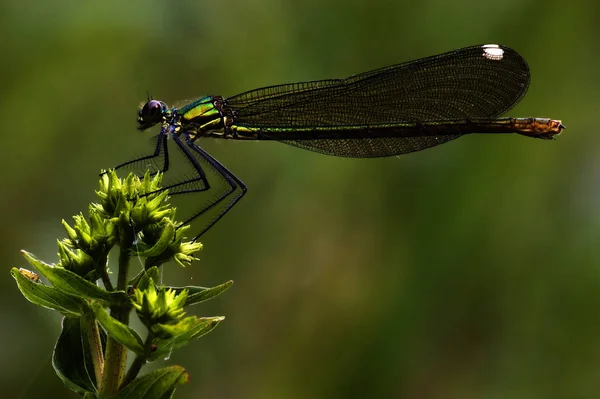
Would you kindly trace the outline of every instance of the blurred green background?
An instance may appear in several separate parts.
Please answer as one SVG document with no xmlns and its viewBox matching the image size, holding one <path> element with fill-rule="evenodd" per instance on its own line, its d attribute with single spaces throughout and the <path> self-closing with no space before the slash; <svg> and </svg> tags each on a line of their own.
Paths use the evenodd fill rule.
<svg viewBox="0 0 600 399">
<path fill-rule="evenodd" d="M 0 117 L 4 141 L 0 161 L 3 265 L 0 385 L 6 398 L 71 397 L 51 368 L 50 354 L 59 332 L 59 316 L 24 301 L 9 274 L 10 266 L 28 267 L 18 250 L 27 249 L 47 261 L 56 261 L 56 239 L 64 237 L 60 221 L 84 210 L 93 199 L 99 170 L 147 152 L 148 136 L 135 131 L 136 108 L 149 92 L 170 104 L 208 94 L 232 95 L 269 84 L 338 77 L 475 44 L 501 43 L 516 49 L 529 63 L 533 77 L 527 96 L 509 115 L 560 118 L 568 128 L 556 141 L 547 142 L 516 136 L 468 136 L 436 148 L 394 159 L 357 160 L 328 157 L 276 143 L 200 141 L 202 146 L 239 176 L 250 187 L 247 196 L 203 238 L 201 261 L 186 269 L 167 267 L 165 279 L 178 284 L 215 285 L 231 278 L 237 283 L 224 296 L 190 310 L 199 315 L 226 315 L 217 330 L 167 360 L 187 367 L 192 381 L 178 390 L 177 398 L 567 398 L 597 398 L 600 392 L 600 163 L 600 135 L 596 118 L 600 113 L 600 6 L 597 0 L 456 1 L 430 0 L 408 3 L 379 0 L 322 1 L 91 1 L 87 2 L 3 0 L 0 4 Z"/>
</svg>

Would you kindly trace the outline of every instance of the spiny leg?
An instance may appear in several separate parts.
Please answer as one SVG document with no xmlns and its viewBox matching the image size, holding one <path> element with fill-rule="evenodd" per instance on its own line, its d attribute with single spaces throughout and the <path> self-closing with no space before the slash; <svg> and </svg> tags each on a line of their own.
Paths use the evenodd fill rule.
<svg viewBox="0 0 600 399">
<path fill-rule="evenodd" d="M 169 135 L 181 150 L 193 168 L 197 176 L 190 179 L 165 186 L 154 193 L 168 189 L 170 195 L 176 195 L 209 191 L 211 187 L 205 172 L 200 164 L 199 159 L 206 162 L 211 169 L 228 185 L 227 190 L 213 199 L 197 213 L 187 219 L 182 225 L 186 225 L 216 206 L 237 190 L 238 194 L 233 197 L 220 212 L 218 216 L 207 224 L 192 240 L 195 241 L 208 230 L 241 199 L 247 190 L 245 185 L 232 173 L 220 163 L 193 142 L 191 138 L 184 132 L 187 145 L 183 143 L 178 134 L 171 134 L 168 130 L 171 126 L 163 126 L 158 136 L 155 150 L 152 154 L 117 165 L 114 169 L 135 166 L 137 175 L 143 176 L 149 165 L 145 162 L 151 160 L 150 164 L 156 166 L 157 171 L 152 173 L 165 172 L 169 169 L 169 158 L 167 142 Z M 162 168 L 158 166 L 156 160 L 164 160 Z M 198 158 L 193 155 L 198 154 Z M 145 193 L 148 195 L 153 193 Z"/>
<path fill-rule="evenodd" d="M 212 200 L 198 212 L 187 219 L 182 225 L 188 224 L 219 204 L 234 193 L 234 196 L 226 204 L 224 208 L 219 211 L 219 215 L 211 221 L 196 235 L 192 241 L 195 241 L 207 231 L 227 213 L 241 198 L 246 193 L 247 189 L 244 183 L 218 161 L 193 142 L 192 138 L 184 132 L 187 146 L 182 143 L 179 137 L 173 136 L 174 140 L 200 175 L 204 173 L 198 161 L 190 151 L 191 147 L 202 160 L 206 161 L 212 170 L 217 173 L 219 177 L 225 181 L 229 186 L 227 190 Z M 197 189 L 190 189 L 177 193 L 205 191 Z"/>
<path fill-rule="evenodd" d="M 114 168 L 119 169 L 125 167 L 131 168 L 131 165 L 141 164 L 139 170 L 134 171 L 142 178 L 149 166 L 153 166 L 157 169 L 151 175 L 161 172 L 166 172 L 169 168 L 169 155 L 167 141 L 170 134 L 179 147 L 183 149 L 187 159 L 194 158 L 185 150 L 187 150 L 181 143 L 176 134 L 172 134 L 173 126 L 168 125 L 162 128 L 157 138 L 156 147 L 154 153 L 146 156 L 123 163 Z M 145 196 L 157 193 L 166 190 L 170 190 L 170 195 L 183 194 L 189 192 L 207 191 L 210 187 L 207 178 L 203 170 L 196 163 L 192 161 L 192 165 L 198 174 L 198 177 L 175 183 L 163 186 L 162 188 L 153 192 L 146 193 Z M 203 184 L 200 187 L 192 190 L 174 190 L 175 188 L 186 185 L 191 185 L 196 182 L 200 182 Z M 154 160 L 157 158 L 164 160 L 163 165 L 161 169 Z M 149 160 L 153 160 L 148 164 L 142 164 Z"/>
<path fill-rule="evenodd" d="M 207 178 L 206 174 L 187 146 L 183 144 L 181 140 L 177 134 L 172 135 L 172 139 L 184 154 L 186 158 L 190 163 L 197 175 L 196 177 L 191 178 L 164 186 L 158 191 L 169 190 L 169 195 L 175 195 L 200 192 L 208 191 L 211 188 Z M 185 188 L 186 186 L 192 188 Z"/>
<path fill-rule="evenodd" d="M 165 186 L 155 192 L 147 193 L 146 195 L 153 194 L 164 190 L 168 190 L 171 196 L 184 194 L 205 192 L 209 191 L 211 187 L 206 174 L 202 166 L 199 161 L 203 161 L 223 180 L 227 183 L 227 189 L 222 193 L 212 200 L 198 212 L 185 220 L 180 226 L 187 225 L 200 216 L 214 207 L 238 189 L 241 188 L 242 192 L 233 199 L 219 215 L 218 217 L 211 221 L 191 240 L 194 241 L 212 227 L 233 205 L 246 191 L 246 187 L 241 181 L 207 153 L 198 146 L 193 143 L 190 137 L 186 133 L 186 143 L 183 143 L 178 133 L 170 136 L 189 162 L 198 176 Z"/>
<path fill-rule="evenodd" d="M 151 164 L 159 170 L 152 172 L 153 175 L 159 172 L 166 172 L 169 167 L 169 159 L 167 141 L 168 136 L 165 128 L 162 128 L 158 136 L 155 150 L 153 154 L 148 155 L 117 165 L 114 170 L 117 170 L 126 167 L 136 169 L 131 167 L 139 164 L 139 170 L 134 170 L 135 173 L 142 177 L 149 166 L 148 164 L 143 164 L 145 161 L 152 160 Z M 158 158 L 163 160 L 163 165 L 161 169 L 154 161 Z"/>
</svg>

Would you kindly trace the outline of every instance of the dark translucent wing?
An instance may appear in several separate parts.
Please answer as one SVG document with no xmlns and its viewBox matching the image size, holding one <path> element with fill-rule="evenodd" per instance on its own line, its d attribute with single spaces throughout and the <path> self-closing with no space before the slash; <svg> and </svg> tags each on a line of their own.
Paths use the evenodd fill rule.
<svg viewBox="0 0 600 399">
<path fill-rule="evenodd" d="M 492 47 L 480 45 L 461 49 L 360 74 L 341 80 L 330 80 L 282 85 L 253 90 L 228 99 L 228 103 L 236 113 L 235 123 L 242 126 L 263 127 L 299 127 L 361 125 L 438 120 L 462 120 L 470 118 L 492 118 L 498 116 L 514 106 L 526 92 L 530 78 L 528 66 L 522 57 L 512 49 L 502 46 Z"/>
<path fill-rule="evenodd" d="M 293 83 L 271 86 L 245 92 L 237 95 L 228 99 L 228 104 L 240 107 L 251 105 L 259 101 L 267 100 L 280 97 L 284 95 L 292 93 L 297 94 L 303 92 L 312 91 L 316 89 L 324 88 L 340 84 L 345 80 L 341 79 L 330 79 L 326 80 Z"/>
<path fill-rule="evenodd" d="M 345 126 L 363 126 L 367 128 L 382 124 L 487 118 L 495 118 L 514 106 L 526 92 L 530 78 L 528 66 L 520 55 L 508 47 L 492 45 L 479 45 L 371 71 L 340 80 L 329 80 L 282 85 L 253 90 L 228 99 L 228 103 L 235 112 L 235 124 L 254 128 L 295 127 L 300 128 L 330 126 L 339 129 Z M 449 141 L 461 135 L 452 135 L 407 138 L 401 137 L 360 139 L 356 138 L 290 140 L 279 140 L 288 144 L 326 154 L 351 157 L 378 157 L 396 155 L 416 151 Z M 269 136 L 269 131 L 264 131 L 263 136 Z"/>
<path fill-rule="evenodd" d="M 282 140 L 281 142 L 291 145 L 323 154 L 354 158 L 366 158 L 381 157 L 397 155 L 418 151 L 444 143 L 462 136 L 458 134 L 453 135 L 412 137 L 389 137 L 375 138 L 353 139 L 332 139 L 286 140 Z"/>
</svg>

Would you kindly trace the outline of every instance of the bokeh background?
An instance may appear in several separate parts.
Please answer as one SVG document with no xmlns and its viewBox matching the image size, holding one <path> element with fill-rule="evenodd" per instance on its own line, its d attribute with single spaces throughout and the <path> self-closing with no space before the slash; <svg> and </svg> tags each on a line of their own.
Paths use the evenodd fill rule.
<svg viewBox="0 0 600 399">
<path fill-rule="evenodd" d="M 406 3 L 382 0 L 141 1 L 37 1 L 7 0 L 0 2 L 0 117 L 3 142 L 0 163 L 1 254 L 4 271 L 1 283 L 0 380 L 3 395 L 10 398 L 71 397 L 51 368 L 50 355 L 59 331 L 60 316 L 24 301 L 9 274 L 10 266 L 28 267 L 18 250 L 27 249 L 48 262 L 56 261 L 56 240 L 65 236 L 59 221 L 84 210 L 93 199 L 99 170 L 147 152 L 148 137 L 135 130 L 136 107 L 148 92 L 170 104 L 208 94 L 231 95 L 270 84 L 338 77 L 475 44 L 502 43 L 519 51 L 529 63 L 533 78 L 528 94 L 510 115 L 561 118 L 568 128 L 556 141 L 547 142 L 515 136 L 469 136 L 426 151 L 389 159 L 357 160 L 328 157 L 276 143 L 200 141 L 201 145 L 238 175 L 250 187 L 247 196 L 203 238 L 201 261 L 186 269 L 168 266 L 164 278 L 175 284 L 214 285 L 233 278 L 236 283 L 224 296 L 190 310 L 199 315 L 224 315 L 228 318 L 214 332 L 174 355 L 165 363 L 184 365 L 191 375 L 190 383 L 178 389 L 177 398 L 542 398 L 597 398 L 600 393 L 600 189 L 600 4 L 595 0 L 456 1 L 430 0 Z"/>
</svg>

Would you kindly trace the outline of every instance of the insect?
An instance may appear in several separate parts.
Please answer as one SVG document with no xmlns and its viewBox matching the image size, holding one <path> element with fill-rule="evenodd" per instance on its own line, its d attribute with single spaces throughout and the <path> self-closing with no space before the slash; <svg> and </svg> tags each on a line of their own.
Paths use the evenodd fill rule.
<svg viewBox="0 0 600 399">
<path fill-rule="evenodd" d="M 36 283 L 41 283 L 41 281 L 39 277 L 36 273 L 29 270 L 23 268 L 19 268 L 19 273 L 30 280 Z"/>
<path fill-rule="evenodd" d="M 526 61 L 515 51 L 502 45 L 489 44 L 468 47 L 355 75 L 345 79 L 332 79 L 276 85 L 249 91 L 227 98 L 219 96 L 206 96 L 178 108 L 170 108 L 163 102 L 149 98 L 140 110 L 137 120 L 139 130 L 143 131 L 157 125 L 161 126 L 154 153 L 120 164 L 115 168 L 132 167 L 145 169 L 149 164 L 166 173 L 170 166 L 167 140 L 171 139 L 191 165 L 193 176 L 166 186 L 171 195 L 202 192 L 214 192 L 206 204 L 186 220 L 187 224 L 212 210 L 216 216 L 204 223 L 196 233 L 195 240 L 209 229 L 241 199 L 247 190 L 243 182 L 196 143 L 201 137 L 235 140 L 272 140 L 328 155 L 362 158 L 395 156 L 421 150 L 448 142 L 469 133 L 514 133 L 540 139 L 552 139 L 564 129 L 562 121 L 543 118 L 521 118 L 499 117 L 517 104 L 526 92 L 530 81 L 530 73 Z M 213 172 L 224 189 L 220 191 L 211 189 L 206 171 Z"/>
</svg>

